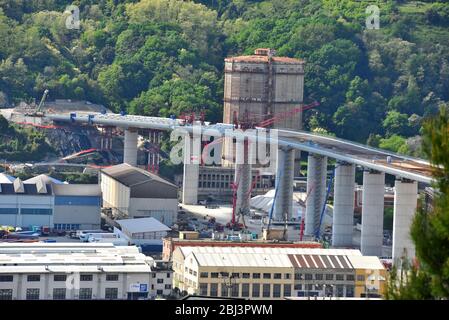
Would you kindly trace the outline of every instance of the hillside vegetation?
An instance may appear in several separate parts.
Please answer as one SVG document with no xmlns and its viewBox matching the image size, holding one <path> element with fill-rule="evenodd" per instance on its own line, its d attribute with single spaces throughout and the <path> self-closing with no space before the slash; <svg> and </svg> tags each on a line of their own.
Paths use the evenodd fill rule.
<svg viewBox="0 0 449 320">
<path fill-rule="evenodd" d="M 51 98 L 85 99 L 104 104 L 117 111 L 124 109 L 135 114 L 166 116 L 188 111 L 206 109 L 208 121 L 222 120 L 223 60 L 228 55 L 249 54 L 257 47 L 275 47 L 277 54 L 306 59 L 305 101 L 321 101 L 320 107 L 306 114 L 305 125 L 307 129 L 332 133 L 338 136 L 408 154 L 421 155 L 420 132 L 423 118 L 436 112 L 439 106 L 449 104 L 449 1 L 435 2 L 377 1 L 380 11 L 380 30 L 366 30 L 366 7 L 374 1 L 326 0 L 202 0 L 192 1 L 170 0 L 74 0 L 80 9 L 80 29 L 66 29 L 64 9 L 73 1 L 55 0 L 0 0 L 0 101 L 16 102 L 40 97 L 45 88 L 50 89 Z"/>
</svg>

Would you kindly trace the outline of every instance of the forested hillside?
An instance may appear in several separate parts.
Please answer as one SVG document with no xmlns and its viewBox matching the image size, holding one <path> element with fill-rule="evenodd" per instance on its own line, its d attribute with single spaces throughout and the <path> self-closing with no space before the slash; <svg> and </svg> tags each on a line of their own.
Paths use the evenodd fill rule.
<svg viewBox="0 0 449 320">
<path fill-rule="evenodd" d="M 309 129 L 329 132 L 338 136 L 404 153 L 420 155 L 420 134 L 422 119 L 449 101 L 449 1 L 431 2 L 417 2 L 385 0 L 376 2 L 380 9 L 380 30 L 367 30 L 365 26 L 365 8 L 374 1 L 324 0 L 198 0 L 194 1 L 160 0 L 0 0 L 0 105 L 40 97 L 45 88 L 50 89 L 51 98 L 85 99 L 104 104 L 117 111 L 124 109 L 131 113 L 162 116 L 206 108 L 209 121 L 220 121 L 222 117 L 223 73 L 223 60 L 226 56 L 252 53 L 256 47 L 275 47 L 277 54 L 306 59 L 306 64 L 305 101 L 319 100 L 322 106 L 307 113 L 305 126 Z M 72 3 L 80 7 L 80 29 L 66 29 L 65 7 Z"/>
</svg>

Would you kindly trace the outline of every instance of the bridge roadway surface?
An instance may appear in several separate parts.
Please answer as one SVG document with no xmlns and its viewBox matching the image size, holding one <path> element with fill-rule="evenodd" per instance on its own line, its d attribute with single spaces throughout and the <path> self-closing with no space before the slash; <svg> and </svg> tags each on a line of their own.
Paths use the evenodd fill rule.
<svg viewBox="0 0 449 320">
<path fill-rule="evenodd" d="M 319 135 L 303 131 L 292 131 L 281 129 L 275 129 L 278 133 L 278 140 L 274 141 L 268 134 L 267 143 L 276 143 L 280 146 L 292 148 L 354 164 L 373 170 L 380 171 L 400 177 L 428 184 L 432 183 L 432 168 L 429 162 L 421 159 L 400 155 L 387 151 L 378 149 L 343 139 Z M 193 133 L 193 125 L 183 125 L 182 120 L 166 118 L 113 114 L 78 114 L 74 117 L 68 114 L 46 114 L 44 118 L 56 122 L 68 122 L 97 125 L 113 126 L 125 128 L 154 129 L 168 131 L 178 129 L 183 129 Z M 240 130 L 231 130 L 235 127 L 231 124 L 207 124 L 200 126 L 202 133 L 206 130 L 215 129 L 224 134 L 226 129 L 236 137 L 244 135 Z M 244 136 L 252 136 L 245 132 Z"/>
</svg>

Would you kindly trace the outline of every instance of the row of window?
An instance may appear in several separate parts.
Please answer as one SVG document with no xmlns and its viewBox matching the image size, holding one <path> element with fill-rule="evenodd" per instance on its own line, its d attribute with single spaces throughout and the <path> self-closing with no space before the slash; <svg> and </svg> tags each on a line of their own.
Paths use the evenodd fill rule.
<svg viewBox="0 0 449 320">
<path fill-rule="evenodd" d="M 67 279 L 67 275 L 63 274 L 56 274 L 52 277 L 55 282 L 66 281 Z M 27 275 L 27 281 L 30 282 L 38 282 L 42 279 L 40 275 Z M 13 275 L 0 275 L 0 282 L 13 282 Z M 93 275 L 91 274 L 81 274 L 80 277 L 80 281 L 92 281 L 93 279 Z M 119 278 L 118 274 L 107 274 L 106 277 L 106 281 L 117 281 L 120 279 Z M 159 281 L 158 281 L 158 283 L 164 283 Z"/>
<path fill-rule="evenodd" d="M 81 226 L 80 224 L 54 224 L 54 229 L 57 230 L 80 230 Z"/>
<path fill-rule="evenodd" d="M 40 288 L 28 288 L 26 291 L 26 300 L 39 300 L 40 296 Z M 67 292 L 66 288 L 53 288 L 53 300 L 66 300 Z M 80 300 L 88 300 L 92 299 L 92 288 L 80 288 L 78 296 Z M 105 288 L 105 299 L 118 299 L 118 288 Z M 12 300 L 13 294 L 13 289 L 0 289 L 0 300 Z"/>
<path fill-rule="evenodd" d="M 220 273 L 216 272 L 212 272 L 210 275 L 211 278 L 226 278 L 231 277 L 229 278 L 256 279 L 261 279 L 261 277 L 264 279 L 291 279 L 291 274 L 287 273 L 281 274 L 283 273 L 273 273 L 275 274 L 267 273 L 233 273 L 229 274 L 228 272 L 222 272 Z M 209 274 L 208 272 L 201 272 L 200 274 L 200 278 L 209 278 Z M 196 275 L 196 272 L 194 272 L 194 275 Z"/>
<path fill-rule="evenodd" d="M 52 215 L 53 213 L 53 209 L 41 208 L 21 208 L 20 211 L 21 214 L 26 215 Z M 19 213 L 19 209 L 17 208 L 0 208 L 0 214 L 17 214 Z"/>
<path fill-rule="evenodd" d="M 346 277 L 346 281 L 354 281 L 354 278 L 355 279 L 353 274 L 337 274 L 334 276 L 334 274 L 311 274 L 307 273 L 303 274 L 299 273 L 295 273 L 295 280 L 334 280 L 335 277 L 336 281 L 344 281 Z"/>
<path fill-rule="evenodd" d="M 282 285 L 278 284 L 259 284 L 254 283 L 250 289 L 250 283 L 234 284 L 226 285 L 222 284 L 220 292 L 218 290 L 218 283 L 200 283 L 199 292 L 200 295 L 208 295 L 208 290 L 210 296 L 215 297 L 238 297 L 249 298 L 247 297 L 258 298 L 262 297 L 265 298 L 280 298 Z M 291 284 L 283 284 L 283 296 L 291 296 Z M 240 289 L 241 291 L 239 296 Z"/>
</svg>

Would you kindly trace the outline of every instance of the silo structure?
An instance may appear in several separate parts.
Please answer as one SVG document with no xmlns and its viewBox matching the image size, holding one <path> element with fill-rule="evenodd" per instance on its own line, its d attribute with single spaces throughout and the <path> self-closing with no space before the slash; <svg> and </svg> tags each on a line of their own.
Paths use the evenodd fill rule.
<svg viewBox="0 0 449 320">
<path fill-rule="evenodd" d="M 224 115 L 223 123 L 233 123 L 235 114 L 240 118 L 247 112 L 250 118 L 256 122 L 278 116 L 300 106 L 303 102 L 304 72 L 304 60 L 285 57 L 277 57 L 274 50 L 268 49 L 255 49 L 255 55 L 231 57 L 225 59 Z M 298 130 L 302 129 L 302 116 L 301 111 L 273 123 L 273 127 L 285 129 Z M 235 148 L 233 142 L 225 140 L 223 146 L 223 156 L 231 161 L 224 161 L 223 165 L 231 165 Z M 299 153 L 297 153 L 295 162 L 299 162 Z M 295 176 L 299 173 L 295 168 Z"/>
</svg>

